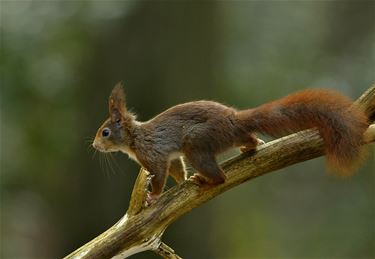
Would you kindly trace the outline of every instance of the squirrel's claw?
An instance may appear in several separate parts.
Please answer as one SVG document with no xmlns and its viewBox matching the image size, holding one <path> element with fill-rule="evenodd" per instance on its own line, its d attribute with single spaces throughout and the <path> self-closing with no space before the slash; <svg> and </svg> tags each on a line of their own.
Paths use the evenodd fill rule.
<svg viewBox="0 0 375 259">
<path fill-rule="evenodd" d="M 199 174 L 195 174 L 191 176 L 187 179 L 189 180 L 196 184 L 200 186 L 205 185 L 207 184 L 207 180 L 204 177 Z"/>
<path fill-rule="evenodd" d="M 259 145 L 265 144 L 265 141 L 261 139 L 257 138 L 258 142 L 258 146 Z"/>
<path fill-rule="evenodd" d="M 246 146 L 240 147 L 240 151 L 243 153 L 250 152 L 254 152 L 256 150 L 257 146 L 264 144 L 265 144 L 265 141 L 261 140 L 263 139 L 256 138 L 257 142 L 257 143 L 254 147 L 253 145 L 251 146 Z"/>
</svg>

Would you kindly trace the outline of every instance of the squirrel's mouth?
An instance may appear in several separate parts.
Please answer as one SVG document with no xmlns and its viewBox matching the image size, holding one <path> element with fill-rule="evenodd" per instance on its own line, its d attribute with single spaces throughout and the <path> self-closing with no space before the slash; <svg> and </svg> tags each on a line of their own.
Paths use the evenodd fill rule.
<svg viewBox="0 0 375 259">
<path fill-rule="evenodd" d="M 103 147 L 103 146 L 98 143 L 96 142 L 98 141 L 94 141 L 92 144 L 93 147 L 97 150 L 101 152 L 108 152 L 108 150 Z"/>
</svg>

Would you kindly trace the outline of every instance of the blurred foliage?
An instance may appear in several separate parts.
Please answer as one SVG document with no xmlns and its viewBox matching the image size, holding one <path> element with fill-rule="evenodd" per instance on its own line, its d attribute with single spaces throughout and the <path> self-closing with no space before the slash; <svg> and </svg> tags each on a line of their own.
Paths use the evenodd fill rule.
<svg viewBox="0 0 375 259">
<path fill-rule="evenodd" d="M 121 79 L 125 82 L 129 107 L 138 113 L 141 120 L 146 120 L 173 104 L 196 99 L 213 99 L 241 108 L 255 106 L 299 89 L 310 87 L 334 88 L 353 98 L 357 97 L 374 81 L 375 2 L 370 1 L 123 1 L 20 1 L 0 0 L 1 54 L 1 258 L 59 258 L 96 236 L 117 221 L 126 209 L 138 166 L 119 153 L 113 155 L 114 161 L 104 162 L 102 154 L 95 154 L 89 146 L 97 128 L 107 115 L 107 97 L 113 85 Z M 169 228 L 165 234 L 165 241 L 185 258 L 368 258 L 375 257 L 374 153 L 372 149 L 368 160 L 354 177 L 343 180 L 327 175 L 322 158 L 290 167 L 241 185 L 188 214 Z M 154 258 L 153 253 L 147 252 L 133 258 Z"/>
</svg>

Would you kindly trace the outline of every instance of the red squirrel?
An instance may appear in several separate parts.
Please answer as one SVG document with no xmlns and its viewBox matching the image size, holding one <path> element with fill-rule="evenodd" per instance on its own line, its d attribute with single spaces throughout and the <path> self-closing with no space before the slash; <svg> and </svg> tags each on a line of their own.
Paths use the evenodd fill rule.
<svg viewBox="0 0 375 259">
<path fill-rule="evenodd" d="M 287 96 L 252 109 L 238 110 L 213 101 L 195 101 L 177 105 L 168 109 L 145 123 L 137 121 L 135 116 L 127 110 L 123 87 L 120 82 L 114 88 L 109 98 L 109 117 L 98 130 L 92 146 L 102 152 L 112 152 L 121 151 L 137 162 L 151 173 L 152 177 L 151 182 L 152 190 L 146 198 L 149 203 L 154 202 L 161 194 L 165 185 L 168 175 L 172 176 L 176 182 L 180 183 L 187 179 L 183 158 L 187 160 L 197 172 L 191 179 L 201 184 L 216 185 L 224 182 L 226 177 L 216 160 L 216 155 L 233 147 L 240 147 L 243 152 L 254 150 L 262 141 L 256 137 L 255 132 L 277 137 L 309 128 L 317 128 L 325 144 L 325 152 L 329 165 L 342 175 L 350 175 L 359 158 L 363 134 L 368 126 L 367 118 L 362 111 L 352 105 L 351 101 L 344 96 L 332 90 L 320 89 L 307 89 Z"/>
</svg>

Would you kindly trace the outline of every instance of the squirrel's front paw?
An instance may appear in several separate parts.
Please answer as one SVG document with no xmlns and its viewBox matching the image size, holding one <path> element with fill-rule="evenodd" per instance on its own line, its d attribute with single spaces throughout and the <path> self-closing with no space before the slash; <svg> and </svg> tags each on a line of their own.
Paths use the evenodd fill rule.
<svg viewBox="0 0 375 259">
<path fill-rule="evenodd" d="M 160 194 L 155 194 L 148 192 L 146 198 L 146 203 L 148 206 L 151 205 L 157 201 L 160 196 Z"/>
</svg>

